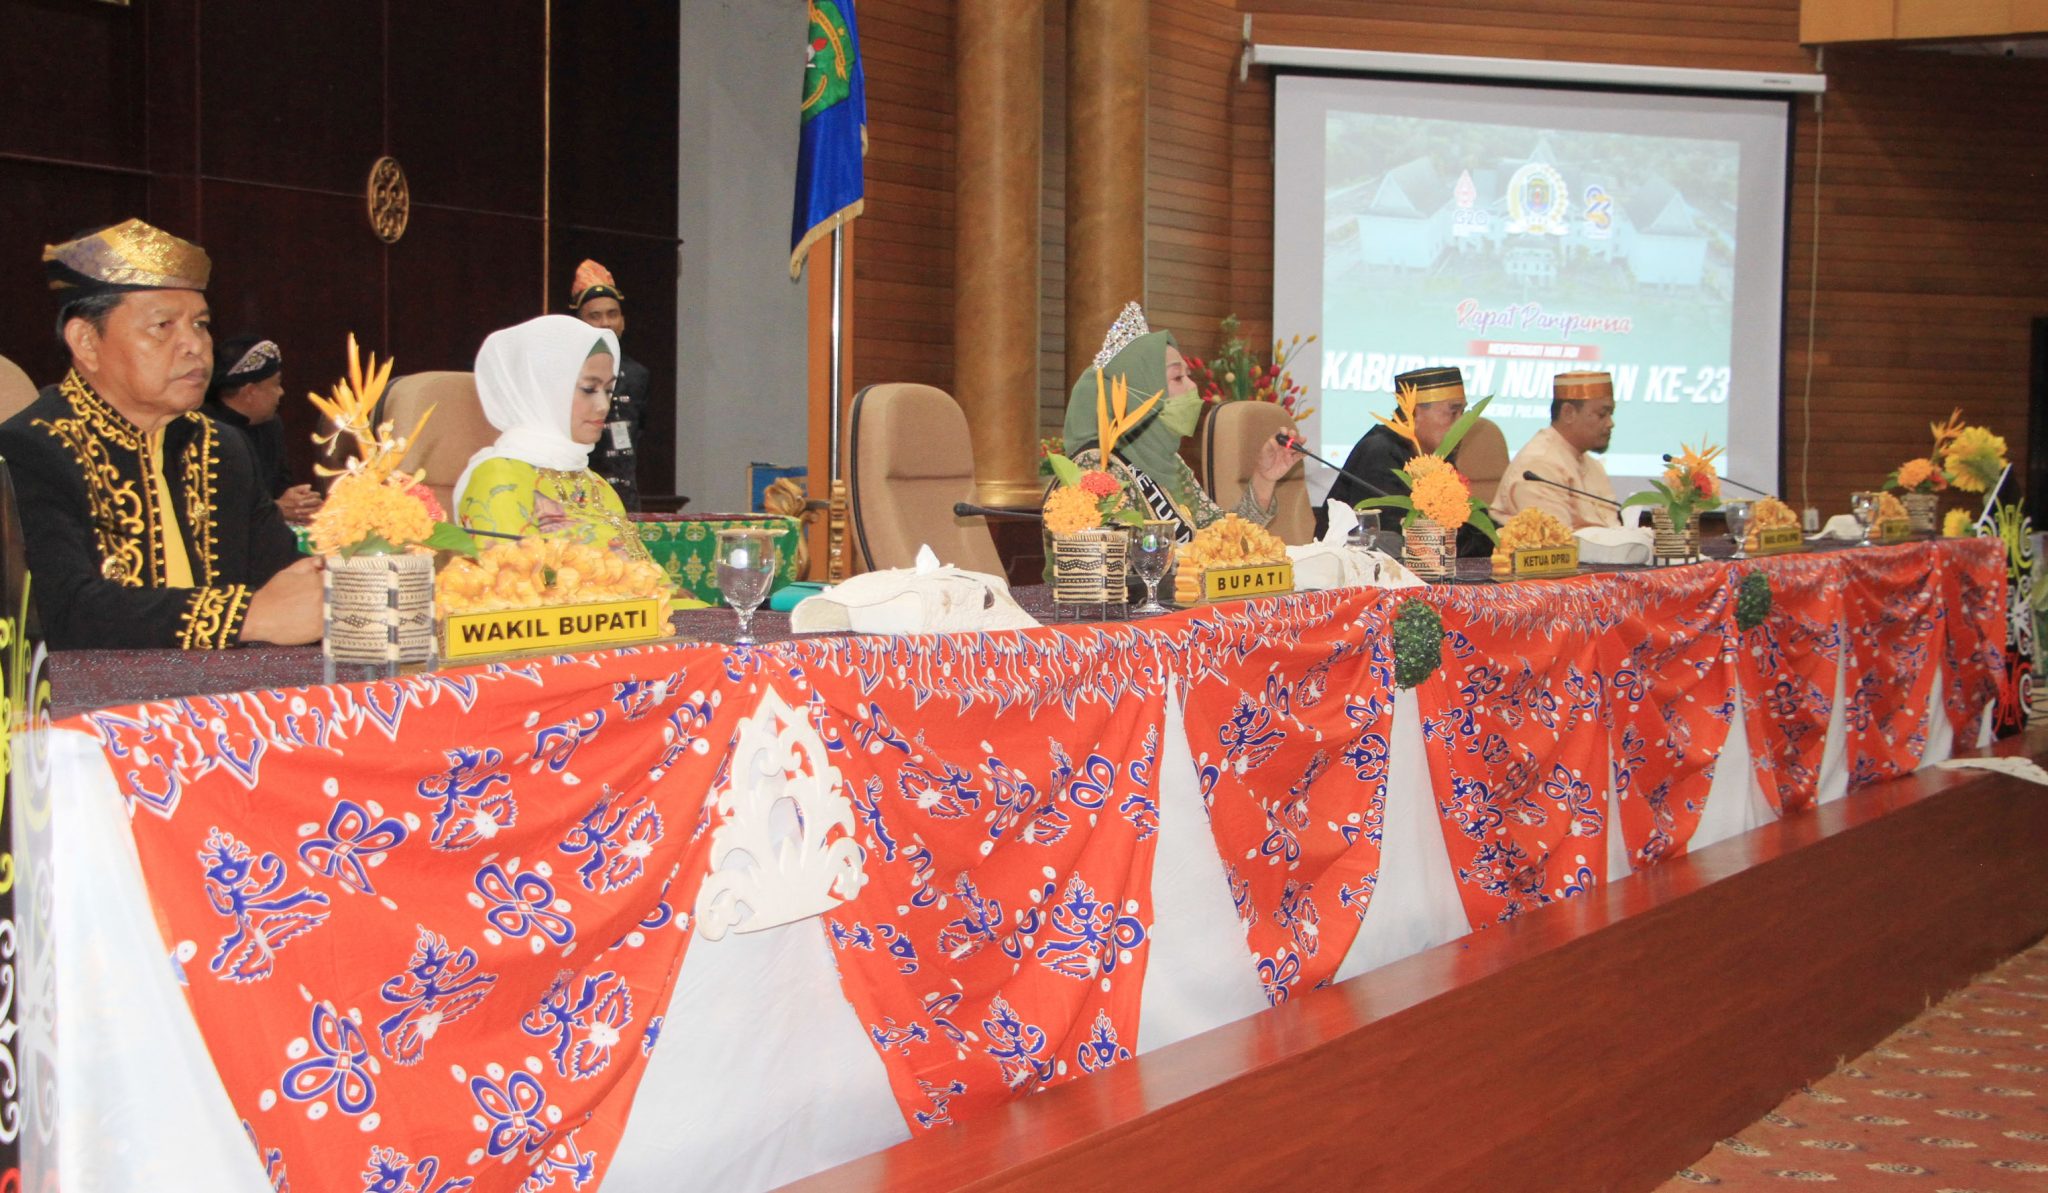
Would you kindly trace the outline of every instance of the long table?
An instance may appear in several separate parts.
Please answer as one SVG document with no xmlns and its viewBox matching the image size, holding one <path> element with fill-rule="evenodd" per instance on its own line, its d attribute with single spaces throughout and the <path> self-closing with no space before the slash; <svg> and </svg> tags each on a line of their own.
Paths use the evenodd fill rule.
<svg viewBox="0 0 2048 1193">
<path fill-rule="evenodd" d="M 678 1189 L 765 1188 L 1092 1072 L 1479 928 L 1514 919 L 1698 846 L 1948 755 L 1958 735 L 1977 738 L 2002 674 L 2006 591 L 1998 543 L 1962 540 L 1502 585 L 1302 594 L 1127 622 L 948 637 L 809 639 L 745 649 L 686 644 L 526 661 L 365 684 L 280 688 L 87 710 L 35 737 L 15 775 L 23 806 L 21 983 L 26 1179 L 97 1188 L 411 1187 Z M 1394 624 L 1414 600 L 1442 619 L 1442 666 L 1413 690 L 1394 686 Z M 1745 629 L 1736 605 L 1752 574 L 1771 588 L 1770 616 Z"/>
</svg>

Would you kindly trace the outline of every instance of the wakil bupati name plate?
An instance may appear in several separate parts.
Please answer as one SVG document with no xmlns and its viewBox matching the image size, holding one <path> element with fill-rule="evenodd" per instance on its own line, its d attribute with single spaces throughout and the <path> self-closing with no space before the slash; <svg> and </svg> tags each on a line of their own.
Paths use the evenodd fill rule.
<svg viewBox="0 0 2048 1193">
<path fill-rule="evenodd" d="M 1205 602 L 1293 592 L 1294 581 L 1291 561 L 1268 564 L 1244 565 L 1204 569 L 1202 576 L 1202 597 Z"/>
<path fill-rule="evenodd" d="M 1579 569 L 1579 552 L 1577 544 L 1565 546 L 1517 549 L 1511 553 L 1511 574 L 1518 578 L 1535 578 L 1574 575 Z"/>
<path fill-rule="evenodd" d="M 1786 525 L 1758 529 L 1755 533 L 1757 545 L 1750 554 L 1770 554 L 1800 549 L 1804 541 L 1802 532 L 1798 526 Z"/>
<path fill-rule="evenodd" d="M 1886 543 L 1904 541 L 1911 537 L 1911 522 L 1907 519 L 1887 519 L 1879 524 L 1879 540 Z"/>
<path fill-rule="evenodd" d="M 513 653 L 546 652 L 617 645 L 648 640 L 668 634 L 669 626 L 660 614 L 661 603 L 654 598 L 448 615 L 444 623 L 444 660 Z"/>
</svg>

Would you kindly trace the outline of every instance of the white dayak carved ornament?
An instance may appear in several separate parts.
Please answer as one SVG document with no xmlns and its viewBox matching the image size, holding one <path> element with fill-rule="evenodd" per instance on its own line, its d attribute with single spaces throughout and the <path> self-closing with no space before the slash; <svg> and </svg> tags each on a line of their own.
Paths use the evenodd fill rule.
<svg viewBox="0 0 2048 1193">
<path fill-rule="evenodd" d="M 715 794 L 714 813 L 720 820 L 711 837 L 710 874 L 701 886 L 695 903 L 696 929 L 703 937 L 716 942 L 729 931 L 758 932 L 816 915 L 855 898 L 867 880 L 862 868 L 866 853 L 853 837 L 856 819 L 839 770 L 830 764 L 827 746 L 806 715 L 792 708 L 770 687 L 739 729 L 728 784 Z M 776 816 L 777 805 L 786 803 L 795 811 Z"/>
</svg>

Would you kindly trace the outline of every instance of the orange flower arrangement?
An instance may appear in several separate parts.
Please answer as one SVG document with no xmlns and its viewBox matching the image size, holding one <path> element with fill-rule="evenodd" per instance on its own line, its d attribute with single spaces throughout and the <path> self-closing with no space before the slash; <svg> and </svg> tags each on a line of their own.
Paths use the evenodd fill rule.
<svg viewBox="0 0 2048 1193">
<path fill-rule="evenodd" d="M 1720 481 L 1714 466 L 1723 449 L 1703 443 L 1698 449 L 1682 445 L 1680 454 L 1672 458 L 1661 480 L 1650 480 L 1651 490 L 1630 495 L 1623 503 L 1623 508 L 1646 505 L 1663 506 L 1673 526 L 1687 526 L 1696 512 L 1719 508 Z"/>
<path fill-rule="evenodd" d="M 387 359 L 380 366 L 373 353 L 365 369 L 353 334 L 348 338 L 348 377 L 337 381 L 329 398 L 309 393 L 310 400 L 335 428 L 329 434 L 314 436 L 316 442 L 333 449 L 345 435 L 354 442 L 360 455 L 343 470 L 316 466 L 318 474 L 337 478 L 308 530 L 314 548 L 324 555 L 393 554 L 410 550 L 455 550 L 474 557 L 477 547 L 472 535 L 449 523 L 421 479 L 423 474 L 402 472 L 397 466 L 433 411 L 423 413 L 408 436 L 396 436 L 392 423 L 371 424 L 388 383 L 394 361 Z"/>
<path fill-rule="evenodd" d="M 1415 510 L 1449 529 L 1461 526 L 1470 518 L 1471 490 L 1462 477 L 1452 468 L 1444 467 L 1414 480 L 1411 487 L 1411 496 Z"/>
<path fill-rule="evenodd" d="M 1492 400 L 1490 396 L 1479 401 L 1454 423 L 1435 453 L 1422 453 L 1414 420 L 1419 396 L 1412 386 L 1400 386 L 1396 392 L 1397 412 L 1392 419 L 1374 414 L 1376 419 L 1416 446 L 1419 453 L 1394 474 L 1409 485 L 1410 494 L 1373 498 L 1358 502 L 1356 509 L 1393 508 L 1407 510 L 1402 526 L 1410 526 L 1416 517 L 1426 517 L 1450 530 L 1473 524 L 1491 541 L 1497 541 L 1497 532 L 1484 504 L 1472 496 L 1470 484 L 1449 461 L 1449 457 Z"/>
<path fill-rule="evenodd" d="M 1907 461 L 1885 480 L 1885 488 L 1898 487 L 1908 492 L 1925 493 L 1938 493 L 1948 487 L 1948 480 L 1932 459 L 1923 457 Z"/>
<path fill-rule="evenodd" d="M 1124 485 L 1112 472 L 1100 468 L 1083 471 L 1070 457 L 1058 452 L 1048 452 L 1044 460 L 1058 483 L 1047 496 L 1042 512 L 1046 531 L 1057 536 L 1100 528 L 1113 522 L 1124 525 L 1141 525 L 1148 517 L 1141 504 L 1128 498 Z M 1103 371 L 1096 368 L 1099 457 L 1107 462 L 1121 436 L 1140 423 L 1163 397 L 1163 391 L 1142 400 L 1135 411 L 1131 410 L 1128 378 L 1120 376 L 1105 385 Z"/>
</svg>

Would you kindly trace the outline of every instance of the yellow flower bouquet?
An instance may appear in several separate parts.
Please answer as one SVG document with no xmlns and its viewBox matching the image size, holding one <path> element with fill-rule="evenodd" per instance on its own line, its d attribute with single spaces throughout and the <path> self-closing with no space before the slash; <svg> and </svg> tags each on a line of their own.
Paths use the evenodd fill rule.
<svg viewBox="0 0 2048 1193">
<path fill-rule="evenodd" d="M 422 480 L 423 472 L 402 472 L 397 466 L 433 411 L 424 412 L 408 435 L 396 435 L 393 423 L 372 424 L 388 383 L 394 361 L 387 359 L 380 365 L 373 353 L 364 367 L 354 335 L 348 339 L 348 377 L 337 381 L 329 398 L 309 393 L 309 398 L 334 429 L 313 438 L 324 447 L 336 448 L 344 437 L 352 442 L 358 456 L 343 469 L 315 466 L 318 474 L 335 478 L 322 507 L 313 519 L 308 534 L 316 552 L 348 558 L 363 554 L 390 555 L 417 549 L 454 551 L 473 557 L 478 549 L 472 535 L 450 521 Z"/>
<path fill-rule="evenodd" d="M 2008 466 L 2006 441 L 1983 425 L 1965 425 L 1958 407 L 1943 424 L 1929 424 L 1935 441 L 1930 460 L 1939 462 L 1940 471 L 1948 485 L 1965 492 L 1985 493 L 1998 484 Z"/>
<path fill-rule="evenodd" d="M 1151 516 L 1142 503 L 1130 497 L 1124 482 L 1108 469 L 1112 451 L 1124 432 L 1140 423 L 1164 395 L 1156 394 L 1143 400 L 1135 411 L 1130 410 L 1129 379 L 1120 376 L 1106 385 L 1101 368 L 1095 370 L 1098 395 L 1098 450 L 1105 467 L 1084 470 L 1066 454 L 1048 451 L 1044 459 L 1057 483 L 1045 500 L 1043 511 L 1045 530 L 1056 537 L 1112 525 L 1139 526 Z"/>
</svg>

